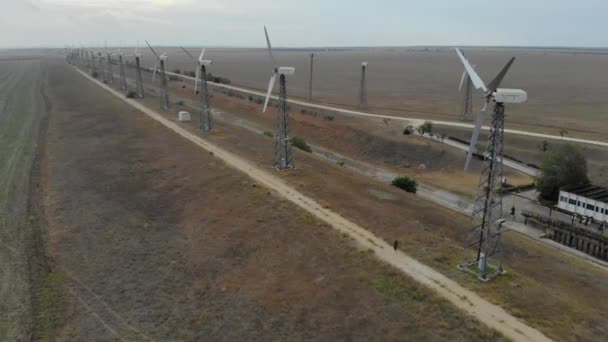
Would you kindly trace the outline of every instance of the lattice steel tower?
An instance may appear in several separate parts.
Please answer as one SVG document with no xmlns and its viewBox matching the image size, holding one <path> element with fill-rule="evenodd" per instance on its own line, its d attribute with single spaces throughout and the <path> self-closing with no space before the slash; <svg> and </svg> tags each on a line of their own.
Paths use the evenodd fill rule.
<svg viewBox="0 0 608 342">
<path fill-rule="evenodd" d="M 205 61 L 200 61 L 200 74 L 202 78 L 201 82 L 200 101 L 201 99 L 200 118 L 200 129 L 204 132 L 210 132 L 213 128 L 212 116 L 211 111 L 210 98 L 208 88 L 208 79 L 206 69 Z M 202 60 L 202 54 L 201 57 Z"/>
<path fill-rule="evenodd" d="M 136 91 L 138 95 L 139 98 L 144 98 L 144 91 L 142 75 L 141 66 L 140 56 L 142 55 L 135 54 L 136 74 Z"/>
<path fill-rule="evenodd" d="M 359 108 L 363 109 L 367 107 L 367 94 L 366 75 L 366 71 L 368 66 L 368 62 L 364 62 L 362 63 L 361 72 L 361 76 L 359 94 Z"/>
<path fill-rule="evenodd" d="M 119 69 L 121 81 L 121 89 L 123 90 L 127 90 L 127 81 L 124 66 L 123 56 L 122 53 L 119 53 L 118 58 L 119 56 Z"/>
<path fill-rule="evenodd" d="M 104 83 L 107 83 L 107 77 L 106 72 L 103 65 L 103 56 L 101 52 L 99 52 L 98 56 L 99 62 L 99 66 L 100 72 L 102 76 Z"/>
<path fill-rule="evenodd" d="M 488 143 L 484 155 L 485 156 L 478 186 L 478 196 L 475 202 L 473 214 L 474 226 L 470 231 L 469 242 L 465 249 L 465 263 L 459 267 L 464 270 L 476 264 L 479 274 L 479 278 L 485 281 L 497 275 L 504 273 L 500 244 L 503 229 L 502 210 L 502 195 L 495 191 L 500 188 L 503 177 L 503 165 L 502 161 L 504 137 L 504 105 L 496 102 L 492 118 L 492 125 Z M 490 265 L 490 259 L 494 260 L 495 264 Z M 471 258 L 472 250 L 475 258 Z"/>
<path fill-rule="evenodd" d="M 113 69 L 112 62 L 111 53 L 108 52 L 107 55 L 107 65 L 108 79 L 109 83 L 113 83 L 114 79 Z"/>
<path fill-rule="evenodd" d="M 197 64 L 194 82 L 194 93 L 198 95 L 198 83 L 200 78 L 202 77 L 200 96 L 200 129 L 204 132 L 210 132 L 213 127 L 211 106 L 210 103 L 210 97 L 208 89 L 208 80 L 206 68 L 212 64 L 212 61 L 203 59 L 204 57 L 205 49 L 203 49 L 197 59 L 183 47 L 180 48 Z"/>
<path fill-rule="evenodd" d="M 291 67 L 279 67 L 272 53 L 272 48 L 266 27 L 264 27 L 268 49 L 269 59 L 273 66 L 264 105 L 263 112 L 267 109 L 271 94 L 276 81 L 277 75 L 279 76 L 279 93 L 277 113 L 277 127 L 274 136 L 275 153 L 274 156 L 274 167 L 279 171 L 293 168 L 293 159 L 290 139 L 289 139 L 288 112 L 286 81 L 286 76 L 295 74 L 295 68 Z"/>
<path fill-rule="evenodd" d="M 160 106 L 162 110 L 169 110 L 170 108 L 169 96 L 167 80 L 165 68 L 165 57 L 159 57 L 161 85 L 160 88 Z"/>
<path fill-rule="evenodd" d="M 275 134 L 275 150 L 274 157 L 275 155 L 274 167 L 278 170 L 284 170 L 289 168 L 293 168 L 292 148 L 289 138 L 289 131 L 288 118 L 287 103 L 286 78 L 284 74 L 281 74 L 279 78 L 279 98 L 277 114 L 277 126 Z"/>
<path fill-rule="evenodd" d="M 503 268 L 500 242 L 503 230 L 502 207 L 502 196 L 498 191 L 503 181 L 503 158 L 505 103 L 524 103 L 527 99 L 527 93 L 519 89 L 502 89 L 498 87 L 513 63 L 514 57 L 510 60 L 492 82 L 486 85 L 460 51 L 456 50 L 475 88 L 482 90 L 484 95 L 485 105 L 478 115 L 470 143 L 464 170 L 467 171 L 476 147 L 482 125 L 485 112 L 490 103 L 494 101 L 494 108 L 488 143 L 484 154 L 482 170 L 478 187 L 479 196 L 475 202 L 473 214 L 473 228 L 469 230 L 469 239 L 464 250 L 464 262 L 457 267 L 461 270 L 475 274 L 480 280 L 487 281 L 505 272 Z"/>
</svg>

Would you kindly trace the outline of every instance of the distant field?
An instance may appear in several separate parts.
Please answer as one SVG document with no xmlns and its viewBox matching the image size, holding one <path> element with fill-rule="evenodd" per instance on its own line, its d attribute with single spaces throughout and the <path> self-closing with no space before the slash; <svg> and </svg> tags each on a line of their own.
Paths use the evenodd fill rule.
<svg viewBox="0 0 608 342">
<path fill-rule="evenodd" d="M 371 111 L 405 116 L 422 117 L 449 120 L 460 120 L 461 96 L 457 89 L 463 68 L 452 49 L 429 49 L 377 48 L 339 51 L 315 51 L 314 100 L 344 106 L 356 106 L 361 62 L 368 61 L 368 100 Z M 518 58 L 502 86 L 522 88 L 529 92 L 529 100 L 526 104 L 508 107 L 507 127 L 522 128 L 558 135 L 561 129 L 569 130 L 569 136 L 583 136 L 606 140 L 608 104 L 608 80 L 601 72 L 608 63 L 608 55 L 599 53 L 579 53 L 575 51 L 556 51 L 533 49 L 484 49 L 478 48 L 463 50 L 488 82 L 494 77 L 511 56 Z M 261 90 L 266 88 L 271 68 L 265 49 L 208 49 L 206 56 L 214 61 L 209 72 L 229 78 L 234 84 Z M 290 96 L 308 98 L 309 51 L 276 51 L 275 56 L 279 64 L 297 67 L 296 75 L 289 78 L 288 91 Z M 195 66 L 191 59 L 178 48 L 158 48 L 169 53 L 168 70 L 194 71 Z M 144 64 L 152 67 L 153 61 L 151 52 L 144 50 Z M 195 55 L 201 51 L 192 47 L 191 53 Z M 476 107 L 480 101 L 475 97 Z"/>
</svg>

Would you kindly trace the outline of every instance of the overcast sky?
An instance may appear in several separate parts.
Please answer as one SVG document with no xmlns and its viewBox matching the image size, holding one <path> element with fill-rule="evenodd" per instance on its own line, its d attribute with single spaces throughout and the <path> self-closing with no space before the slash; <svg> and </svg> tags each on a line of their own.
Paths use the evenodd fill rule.
<svg viewBox="0 0 608 342">
<path fill-rule="evenodd" d="M 99 45 L 107 40 L 108 45 L 134 45 L 137 41 L 146 39 L 157 45 L 249 46 L 260 47 L 264 46 L 263 25 L 268 25 L 274 45 L 286 47 L 329 46 L 491 45 L 608 47 L 608 0 L 511 0 L 507 1 L 453 0 L 190 0 L 0 0 L 0 23 L 2 30 L 0 37 L 0 48 L 15 47 L 60 46 L 71 44 Z"/>
</svg>

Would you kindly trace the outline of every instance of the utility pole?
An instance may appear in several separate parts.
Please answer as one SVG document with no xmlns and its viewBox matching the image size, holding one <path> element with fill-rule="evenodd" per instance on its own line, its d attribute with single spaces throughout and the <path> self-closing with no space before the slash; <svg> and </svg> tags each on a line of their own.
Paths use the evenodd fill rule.
<svg viewBox="0 0 608 342">
<path fill-rule="evenodd" d="M 366 71 L 368 64 L 368 62 L 362 62 L 361 77 L 359 95 L 359 109 L 363 109 L 367 107 L 367 96 L 366 75 Z"/>
<path fill-rule="evenodd" d="M 310 68 L 309 87 L 309 101 L 312 101 L 312 91 L 313 77 L 314 59 L 314 53 L 311 53 L 310 56 Z"/>
</svg>

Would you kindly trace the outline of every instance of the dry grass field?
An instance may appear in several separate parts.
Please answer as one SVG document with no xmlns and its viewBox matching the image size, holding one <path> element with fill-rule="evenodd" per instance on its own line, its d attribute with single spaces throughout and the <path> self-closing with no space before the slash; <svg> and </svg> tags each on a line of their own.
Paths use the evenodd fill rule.
<svg viewBox="0 0 608 342">
<path fill-rule="evenodd" d="M 368 73 L 368 98 L 370 111 L 400 116 L 446 120 L 461 120 L 461 97 L 457 89 L 463 67 L 452 49 L 444 48 L 362 48 L 325 51 L 315 51 L 314 98 L 316 102 L 334 104 L 344 107 L 354 107 L 357 103 L 361 61 L 370 62 Z M 512 55 L 518 58 L 502 86 L 522 88 L 529 92 L 529 101 L 525 104 L 508 107 L 507 127 L 529 130 L 558 135 L 561 129 L 569 130 L 568 136 L 606 140 L 608 101 L 608 82 L 601 72 L 608 61 L 608 54 L 599 51 L 591 52 L 567 50 L 518 49 L 510 48 L 468 48 L 463 50 L 477 67 L 480 74 L 488 83 Z M 260 90 L 266 89 L 271 69 L 265 49 L 207 49 L 206 56 L 214 61 L 211 72 L 231 79 L 233 84 Z M 292 97 L 308 98 L 309 58 L 310 51 L 279 50 L 274 52 L 279 64 L 297 67 L 296 75 L 289 78 L 288 92 Z M 169 53 L 168 70 L 194 71 L 195 66 L 191 59 L 178 48 L 159 48 Z M 145 50 L 144 64 L 151 67 L 153 63 L 151 52 Z M 191 52 L 196 55 L 201 51 L 192 47 Z M 476 109 L 479 105 L 479 98 L 475 97 Z"/>
<path fill-rule="evenodd" d="M 1 151 L 8 160 L 22 160 L 2 172 L 22 184 L 1 193 L 5 205 L 3 210 L 13 215 L 15 223 L 1 225 L 2 243 L 10 245 L 0 253 L 0 257 L 10 263 L 2 268 L 0 301 L 3 311 L 0 333 L 10 339 L 106 340 L 297 339 L 346 339 L 501 340 L 501 336 L 460 312 L 432 292 L 376 260 L 369 251 L 356 249 L 351 241 L 202 150 L 104 92 L 57 58 L 0 62 L 4 90 L 20 78 L 36 85 L 28 92 L 5 91 L 18 97 L 28 93 L 34 101 L 18 102 L 28 115 L 5 116 L 13 111 L 3 109 L 0 118 L 35 118 L 18 125 L 23 133 L 11 128 L 0 135 L 4 143 L 28 147 Z M 456 270 L 465 231 L 470 226 L 469 218 L 388 186 L 355 174 L 315 156 L 296 150 L 296 169 L 279 175 L 286 183 L 391 243 L 398 239 L 402 250 L 498 305 L 555 340 L 597 341 L 608 335 L 608 303 L 597 299 L 608 293 L 608 272 L 513 233 L 505 237 L 504 254 L 509 274 L 486 286 Z M 464 180 L 459 172 L 462 154 L 413 136 L 404 137 L 393 122 L 310 115 L 293 109 L 294 133 L 351 157 L 436 181 L 438 186 L 464 191 L 476 179 Z M 272 158 L 272 139 L 218 120 L 215 132 L 206 139 L 269 170 Z M 213 100 L 225 110 L 263 126 L 272 127 L 274 112 L 259 116 L 259 105 L 215 92 Z M 172 82 L 173 93 L 186 97 L 190 89 L 179 82 Z M 159 99 L 149 95 L 142 103 L 157 110 Z M 37 148 L 37 127 L 46 128 Z M 197 121 L 182 126 L 196 133 Z M 164 114 L 174 120 L 179 106 Z M 34 263 L 44 267 L 16 267 Z M 48 111 L 48 128 L 42 124 Z"/>
<path fill-rule="evenodd" d="M 460 260 L 464 235 L 470 224 L 469 218 L 393 188 L 354 174 L 335 164 L 329 163 L 315 156 L 296 150 L 296 170 L 280 174 L 287 182 L 305 194 L 317 199 L 327 207 L 354 221 L 390 242 L 398 239 L 407 253 L 412 255 L 509 310 L 514 315 L 556 340 L 595 340 L 607 334 L 608 318 L 605 313 L 606 305 L 597 301 L 597 294 L 608 292 L 608 273 L 604 270 L 513 233 L 507 235 L 503 249 L 509 274 L 488 285 L 482 284 L 457 270 L 455 266 Z M 248 158 L 261 167 L 269 168 L 272 163 L 272 139 L 217 120 L 215 132 L 206 138 L 233 152 Z M 144 101 L 150 108 L 158 109 L 158 99 L 151 96 Z M 195 132 L 197 125 L 196 121 L 183 126 Z M 177 107 L 166 113 L 167 117 L 175 119 Z M 256 115 L 252 112 L 241 112 L 245 118 L 250 119 Z M 346 145 L 351 141 L 344 139 Z"/>
<path fill-rule="evenodd" d="M 223 164 L 219 160 L 153 122 L 83 78 L 60 60 L 49 67 L 49 97 L 52 103 L 42 168 L 43 201 L 48 227 L 47 248 L 59 283 L 63 286 L 65 302 L 56 321 L 58 340 L 124 339 L 129 340 L 187 340 L 218 339 L 251 340 L 350 339 L 499 340 L 500 336 L 462 314 L 431 292 L 375 260 L 367 251 L 356 249 L 348 239 Z"/>
</svg>

